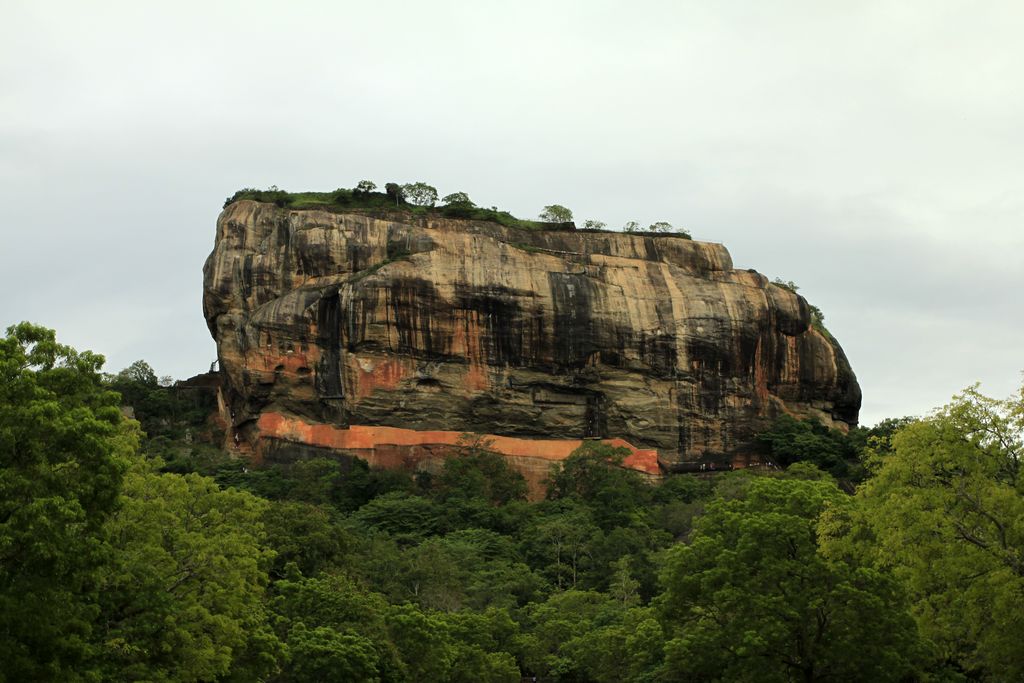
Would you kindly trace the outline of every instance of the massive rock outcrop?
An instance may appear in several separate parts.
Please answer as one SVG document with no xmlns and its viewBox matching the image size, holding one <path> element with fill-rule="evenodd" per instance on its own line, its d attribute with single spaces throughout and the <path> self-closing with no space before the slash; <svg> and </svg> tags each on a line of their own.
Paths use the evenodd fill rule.
<svg viewBox="0 0 1024 683">
<path fill-rule="evenodd" d="M 844 428 L 857 422 L 861 391 L 840 347 L 828 333 L 814 327 L 806 301 L 751 270 L 735 270 L 724 246 L 681 238 L 561 229 L 528 230 L 491 223 L 411 215 L 287 209 L 243 199 L 227 206 L 218 220 L 215 247 L 204 268 L 204 312 L 217 345 L 223 383 L 222 409 L 229 422 L 229 445 L 263 458 L 295 458 L 311 453 L 357 454 L 380 466 L 413 466 L 442 457 L 461 434 L 493 435 L 492 448 L 509 456 L 536 486 L 549 465 L 587 438 L 614 439 L 634 452 L 626 464 L 656 475 L 659 469 L 738 466 L 758 462 L 752 437 L 771 417 L 787 413 Z"/>
</svg>

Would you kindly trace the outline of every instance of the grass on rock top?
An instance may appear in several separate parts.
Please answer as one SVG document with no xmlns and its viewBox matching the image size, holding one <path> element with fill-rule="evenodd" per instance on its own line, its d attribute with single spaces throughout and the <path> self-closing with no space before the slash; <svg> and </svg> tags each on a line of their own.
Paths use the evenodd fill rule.
<svg viewBox="0 0 1024 683">
<path fill-rule="evenodd" d="M 467 205 L 448 205 L 437 207 L 417 206 L 381 192 L 363 192 L 354 190 L 340 189 L 330 192 L 290 192 L 278 190 L 241 189 L 225 201 L 225 207 L 237 201 L 246 199 L 274 204 L 282 208 L 297 209 L 316 209 L 339 213 L 354 210 L 389 211 L 401 211 L 423 217 L 439 217 L 491 222 L 509 227 L 532 230 L 566 230 L 566 224 L 546 223 L 516 218 L 508 212 Z"/>
<path fill-rule="evenodd" d="M 395 197 L 382 192 L 367 192 L 342 188 L 329 192 L 292 192 L 276 189 L 261 190 L 253 188 L 243 188 L 226 199 L 224 207 L 242 199 L 275 204 L 279 207 L 298 210 L 316 209 L 337 213 L 352 211 L 404 212 L 418 217 L 437 217 L 496 223 L 506 227 L 537 231 L 554 231 L 575 230 L 591 233 L 621 234 L 622 231 L 590 228 L 577 229 L 573 223 L 552 223 L 520 219 L 506 211 L 467 204 L 450 204 L 442 206 L 418 206 L 401 199 L 396 202 Z M 642 236 L 675 237 L 691 240 L 688 234 L 665 233 L 639 231 L 631 234 Z"/>
</svg>

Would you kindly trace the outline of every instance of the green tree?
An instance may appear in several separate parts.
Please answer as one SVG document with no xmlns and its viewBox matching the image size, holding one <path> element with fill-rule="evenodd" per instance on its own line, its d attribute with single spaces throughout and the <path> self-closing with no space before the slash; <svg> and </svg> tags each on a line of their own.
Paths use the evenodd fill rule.
<svg viewBox="0 0 1024 683">
<path fill-rule="evenodd" d="M 126 368 L 119 372 L 116 377 L 121 380 L 137 383 L 147 387 L 153 388 L 158 385 L 157 377 L 152 367 L 145 361 L 140 359 L 134 362 Z"/>
<path fill-rule="evenodd" d="M 459 558 L 447 544 L 437 537 L 432 537 L 420 544 L 409 548 L 403 552 L 401 569 L 396 578 L 402 580 L 405 590 L 402 599 L 413 601 L 424 608 L 452 611 L 463 608 L 465 597 L 464 590 L 468 573 L 474 569 L 472 565 L 460 563 L 459 559 L 467 560 L 474 564 L 479 564 L 479 558 L 471 556 Z"/>
<path fill-rule="evenodd" d="M 558 204 L 554 205 L 545 206 L 543 211 L 539 215 L 540 222 L 557 223 L 567 223 L 573 221 L 573 215 L 571 210 Z"/>
<path fill-rule="evenodd" d="M 355 541 L 348 530 L 339 523 L 337 512 L 327 506 L 321 506 L 295 501 L 280 501 L 269 504 L 263 518 L 268 543 L 275 553 L 272 574 L 276 577 L 283 576 L 285 567 L 293 562 L 304 575 L 314 575 L 321 571 L 345 566 Z"/>
<path fill-rule="evenodd" d="M 300 621 L 289 632 L 290 667 L 282 679 L 290 683 L 321 683 L 325 681 L 355 681 L 374 683 L 380 681 L 377 665 L 378 654 L 372 641 L 352 632 L 342 633 L 326 627 L 308 628 Z"/>
<path fill-rule="evenodd" d="M 871 445 L 870 454 L 879 465 L 878 456 L 889 455 L 892 451 L 892 437 L 904 428 L 917 421 L 917 417 L 906 416 L 899 418 L 885 418 L 872 427 L 863 431 L 864 445 Z"/>
<path fill-rule="evenodd" d="M 407 201 L 418 206 L 433 206 L 437 202 L 438 196 L 437 189 L 423 182 L 417 182 L 402 186 L 403 194 Z"/>
<path fill-rule="evenodd" d="M 105 389 L 101 381 L 102 356 L 57 343 L 54 331 L 25 322 L 9 328 L 0 343 L 0 663 L 0 680 L 77 680 L 89 674 L 91 622 L 95 614 L 97 572 L 106 558 L 102 537 L 102 526 L 116 509 L 123 475 L 138 444 L 138 433 L 121 420 L 118 395 Z"/>
<path fill-rule="evenodd" d="M 337 460 L 320 457 L 300 460 L 290 466 L 287 473 L 290 486 L 287 496 L 290 500 L 296 500 L 314 504 L 326 504 L 341 501 L 344 488 L 344 478 L 341 465 Z"/>
<path fill-rule="evenodd" d="M 538 568 L 558 589 L 575 587 L 592 564 L 592 544 L 600 535 L 600 530 L 593 522 L 589 510 L 581 506 L 572 506 L 567 509 L 537 519 L 526 533 L 524 543 L 531 565 Z"/>
<path fill-rule="evenodd" d="M 139 421 L 147 437 L 144 443 L 144 450 L 149 453 L 165 452 L 173 462 L 180 456 L 184 445 L 179 440 L 187 431 L 201 431 L 205 429 L 207 419 L 215 407 L 215 399 L 211 392 L 198 392 L 177 386 L 169 376 L 158 379 L 151 366 L 143 360 L 139 360 L 115 375 L 106 377 L 107 386 L 121 395 L 121 404 L 133 408 L 132 416 Z M 161 438 L 172 439 L 173 443 L 157 440 Z M 171 466 L 179 466 L 175 461 Z"/>
<path fill-rule="evenodd" d="M 293 565 L 287 578 L 275 582 L 270 607 L 274 615 L 275 631 L 286 644 L 290 656 L 279 677 L 281 681 L 358 680 L 362 678 L 332 678 L 342 672 L 360 672 L 370 680 L 377 676 L 384 680 L 405 680 L 403 661 L 389 634 L 385 618 L 390 608 L 383 596 L 366 590 L 345 574 L 332 573 L 313 578 L 304 578 Z"/>
<path fill-rule="evenodd" d="M 378 188 L 374 182 L 367 180 L 361 180 L 354 189 L 358 193 L 367 194 L 373 192 Z"/>
<path fill-rule="evenodd" d="M 610 582 L 609 593 L 612 598 L 619 602 L 625 607 L 635 606 L 639 601 L 639 595 L 638 591 L 640 584 L 633 576 L 630 566 L 630 560 L 629 556 L 624 556 L 611 565 L 611 569 L 615 571 Z"/>
<path fill-rule="evenodd" d="M 385 184 L 385 192 L 388 198 L 394 201 L 396 206 L 400 206 L 405 200 L 403 186 L 392 182 L 390 182 Z"/>
<path fill-rule="evenodd" d="M 625 232 L 629 233 L 638 232 L 640 228 L 640 223 L 634 220 L 630 220 L 625 223 L 622 229 Z"/>
<path fill-rule="evenodd" d="M 549 584 L 536 572 L 523 562 L 514 560 L 493 560 L 484 564 L 469 575 L 465 586 L 467 605 L 473 609 L 480 610 L 493 607 L 510 609 L 523 606 L 536 600 L 550 589 Z"/>
<path fill-rule="evenodd" d="M 685 476 L 668 477 L 662 484 L 653 488 L 652 497 L 654 503 L 649 509 L 649 519 L 652 526 L 665 531 L 678 540 L 684 539 L 690 532 L 693 522 L 703 511 L 707 501 L 711 498 L 714 485 L 711 480 Z"/>
<path fill-rule="evenodd" d="M 442 530 L 443 520 L 440 507 L 427 498 L 396 491 L 376 497 L 357 511 L 352 517 L 357 521 L 410 541 L 417 541 L 427 536 L 435 534 Z"/>
<path fill-rule="evenodd" d="M 390 606 L 385 617 L 390 638 L 401 654 L 409 681 L 425 681 L 444 680 L 448 678 L 455 654 L 451 638 L 444 620 L 435 614 L 425 612 L 410 604 Z"/>
<path fill-rule="evenodd" d="M 757 441 L 764 446 L 771 461 L 783 467 L 799 462 L 809 462 L 839 479 L 861 480 L 864 474 L 858 463 L 860 452 L 858 441 L 837 429 L 830 429 L 814 419 L 798 420 L 788 415 L 782 415 L 775 420 L 768 429 L 757 435 Z"/>
<path fill-rule="evenodd" d="M 587 679 L 600 683 L 618 683 L 622 681 L 655 681 L 663 655 L 665 640 L 664 633 L 653 609 L 637 607 L 626 609 L 610 603 L 598 615 L 585 631 L 562 644 L 562 650 L 573 664 L 578 667 Z"/>
<path fill-rule="evenodd" d="M 263 546 L 262 516 L 267 504 L 246 492 L 220 490 L 213 480 L 197 475 L 156 474 L 140 462 L 126 477 L 122 502 L 105 527 L 112 553 L 99 582 L 101 615 L 97 640 L 102 643 L 103 670 L 108 679 L 178 681 L 210 680 L 227 673 L 237 653 L 245 649 L 251 636 L 265 631 L 262 602 L 270 554 Z"/>
<path fill-rule="evenodd" d="M 697 522 L 691 543 L 674 547 L 667 554 L 662 579 L 666 590 L 659 604 L 667 630 L 675 634 L 666 646 L 665 680 L 780 681 L 898 681 L 913 672 L 913 659 L 918 651 L 915 626 L 905 608 L 899 584 L 884 572 L 848 560 L 828 559 L 818 552 L 816 523 L 825 507 L 845 505 L 844 495 L 831 482 L 758 478 L 751 481 L 742 498 L 715 501 Z"/>
<path fill-rule="evenodd" d="M 524 611 L 525 632 L 518 638 L 522 658 L 527 670 L 548 680 L 573 681 L 594 681 L 598 683 L 616 683 L 620 681 L 652 681 L 662 658 L 664 636 L 655 612 L 649 608 L 627 607 L 606 595 L 592 591 L 569 590 L 551 595 L 546 602 L 530 604 Z"/>
<path fill-rule="evenodd" d="M 494 505 L 504 505 L 513 501 L 526 499 L 527 487 L 523 476 L 511 468 L 506 458 L 489 450 L 490 444 L 486 439 L 476 438 L 464 434 L 459 441 L 459 450 L 456 455 L 447 459 L 437 482 L 439 500 L 446 503 L 456 500 L 480 499 Z"/>
<path fill-rule="evenodd" d="M 976 385 L 955 397 L 952 402 L 928 418 L 908 423 L 892 435 L 890 444 L 876 442 L 872 464 L 878 470 L 857 492 L 855 509 L 834 512 L 826 519 L 829 541 L 825 548 L 837 556 L 869 556 L 880 566 L 891 567 L 910 591 L 914 613 L 924 634 L 938 646 L 940 658 L 953 661 L 973 677 L 996 681 L 1024 679 L 1024 654 L 1019 637 L 1024 631 L 1024 478 L 1020 469 L 1024 451 L 1024 388 L 1007 400 L 995 400 L 980 394 Z M 890 452 L 878 451 L 878 446 L 888 446 Z"/>
<path fill-rule="evenodd" d="M 466 192 L 456 192 L 444 196 L 441 200 L 445 206 L 449 206 L 470 208 L 475 206 Z"/>
<path fill-rule="evenodd" d="M 663 221 L 659 221 L 652 224 L 648 227 L 648 232 L 659 233 L 671 233 L 674 229 L 671 223 Z"/>
<path fill-rule="evenodd" d="M 520 638 L 522 657 L 527 670 L 543 677 L 558 680 L 586 680 L 585 664 L 578 655 L 576 644 L 590 632 L 608 609 L 609 601 L 606 596 L 594 591 L 567 590 L 551 595 L 547 601 L 529 605 L 525 611 L 527 634 Z"/>
<path fill-rule="evenodd" d="M 584 225 L 584 229 L 591 230 L 601 230 L 605 228 L 607 224 L 605 222 L 593 219 L 586 220 Z"/>
<path fill-rule="evenodd" d="M 516 649 L 515 642 L 519 629 L 506 610 L 490 607 L 477 612 L 463 611 L 437 615 L 445 621 L 446 628 L 453 641 L 453 660 L 449 675 L 451 683 L 518 683 L 522 678 L 512 652 Z"/>
<path fill-rule="evenodd" d="M 565 460 L 553 466 L 549 480 L 547 494 L 549 499 L 578 498 L 591 508 L 596 522 L 604 530 L 628 524 L 632 515 L 648 497 L 651 488 L 636 471 L 624 468 L 623 463 L 630 451 L 625 448 L 612 446 L 596 441 L 586 441 Z"/>
</svg>

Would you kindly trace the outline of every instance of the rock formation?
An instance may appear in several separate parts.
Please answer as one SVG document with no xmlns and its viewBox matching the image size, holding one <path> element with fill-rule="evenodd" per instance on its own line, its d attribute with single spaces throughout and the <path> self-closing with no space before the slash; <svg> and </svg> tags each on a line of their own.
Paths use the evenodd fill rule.
<svg viewBox="0 0 1024 683">
<path fill-rule="evenodd" d="M 679 237 L 581 231 L 569 225 L 550 230 L 511 228 L 495 223 L 396 213 L 295 210 L 243 199 L 227 206 L 218 221 L 215 247 L 204 268 L 204 312 L 218 348 L 229 445 L 260 458 L 290 459 L 312 453 L 361 455 L 375 465 L 417 467 L 443 457 L 461 434 L 492 435 L 492 448 L 509 456 L 536 488 L 549 465 L 588 437 L 614 440 L 633 452 L 626 465 L 655 475 L 660 470 L 749 465 L 759 460 L 752 436 L 772 417 L 786 413 L 843 428 L 857 423 L 861 390 L 840 347 L 828 333 L 813 326 L 807 301 L 752 270 L 735 270 L 724 246 Z"/>
</svg>

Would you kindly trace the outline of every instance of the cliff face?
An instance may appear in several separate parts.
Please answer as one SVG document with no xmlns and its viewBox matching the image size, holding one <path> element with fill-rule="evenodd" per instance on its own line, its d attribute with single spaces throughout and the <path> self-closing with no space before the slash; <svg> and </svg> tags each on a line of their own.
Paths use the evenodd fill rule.
<svg viewBox="0 0 1024 683">
<path fill-rule="evenodd" d="M 434 459 L 462 433 L 503 437 L 493 449 L 530 462 L 517 464 L 532 478 L 585 438 L 619 439 L 634 453 L 627 464 L 654 474 L 662 467 L 688 463 L 744 465 L 756 460 L 751 437 L 768 419 L 782 413 L 817 417 L 832 426 L 855 425 L 860 404 L 860 388 L 838 343 L 812 327 L 808 303 L 755 272 L 734 270 L 725 247 L 673 237 L 559 230 L 531 231 L 460 220 L 285 209 L 246 200 L 229 205 L 218 219 L 216 245 L 204 268 L 204 312 L 218 348 L 230 445 L 263 457 L 292 458 L 311 452 L 356 453 L 381 466 L 411 466 Z"/>
</svg>

